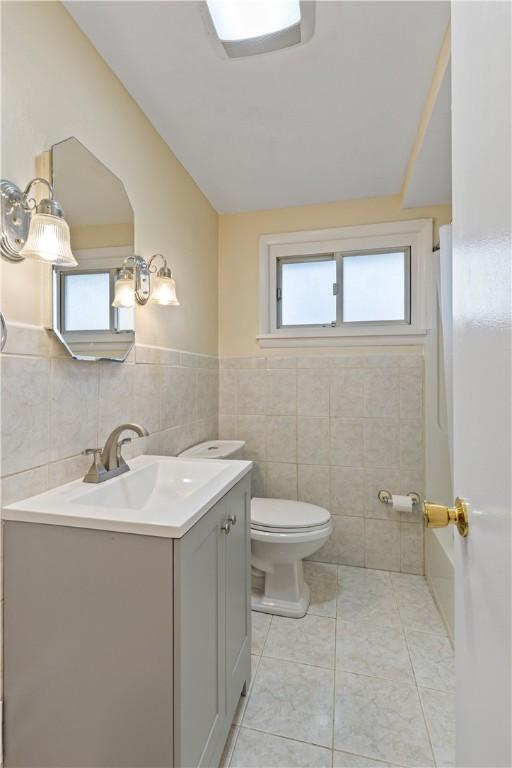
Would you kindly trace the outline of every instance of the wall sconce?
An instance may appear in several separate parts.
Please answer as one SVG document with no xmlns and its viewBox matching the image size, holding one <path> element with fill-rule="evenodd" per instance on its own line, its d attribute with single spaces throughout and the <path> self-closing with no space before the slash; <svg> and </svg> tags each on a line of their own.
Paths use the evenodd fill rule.
<svg viewBox="0 0 512 768">
<path fill-rule="evenodd" d="M 134 306 L 136 300 L 139 304 L 144 305 L 148 302 L 168 306 L 181 306 L 176 294 L 176 285 L 171 271 L 168 267 L 166 258 L 161 254 L 154 254 L 147 263 L 142 257 L 134 255 L 126 257 L 115 284 L 113 306 L 119 308 L 129 308 Z M 158 269 L 153 263 L 156 258 L 162 259 L 163 265 Z M 128 266 L 128 262 L 133 262 L 133 268 Z M 154 275 L 153 282 L 150 275 Z"/>
<path fill-rule="evenodd" d="M 63 217 L 63 210 L 58 201 L 53 198 L 53 188 L 49 182 L 42 178 L 33 178 L 23 192 L 13 183 L 7 180 L 0 180 L 1 214 L 0 253 L 11 261 L 21 261 L 28 257 L 36 260 L 69 267 L 78 265 L 71 251 L 69 226 Z M 38 203 L 28 196 L 32 186 L 37 183 L 43 183 L 48 187 L 49 196 Z"/>
</svg>

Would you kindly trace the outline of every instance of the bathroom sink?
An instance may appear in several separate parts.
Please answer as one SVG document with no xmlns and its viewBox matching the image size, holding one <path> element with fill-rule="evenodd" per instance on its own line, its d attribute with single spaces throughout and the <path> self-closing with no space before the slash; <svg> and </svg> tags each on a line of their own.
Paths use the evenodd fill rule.
<svg viewBox="0 0 512 768">
<path fill-rule="evenodd" d="M 250 471 L 253 463 L 245 461 L 204 460 L 145 455 L 130 461 L 131 471 L 92 487 L 80 480 L 5 507 L 2 512 L 3 519 L 118 531 L 179 538 L 242 477 Z"/>
</svg>

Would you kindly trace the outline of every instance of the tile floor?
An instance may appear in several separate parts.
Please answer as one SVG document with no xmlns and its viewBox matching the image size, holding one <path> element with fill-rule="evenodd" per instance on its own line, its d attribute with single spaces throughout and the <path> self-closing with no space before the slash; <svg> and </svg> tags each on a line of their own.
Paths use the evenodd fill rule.
<svg viewBox="0 0 512 768">
<path fill-rule="evenodd" d="M 454 765 L 454 688 L 453 651 L 423 576 L 307 562 L 304 570 L 312 592 L 309 613 L 300 621 L 253 612 L 252 680 L 248 696 L 241 699 L 221 764 L 227 768 L 377 768 L 425 768 L 429 766 L 448 768 Z"/>
</svg>

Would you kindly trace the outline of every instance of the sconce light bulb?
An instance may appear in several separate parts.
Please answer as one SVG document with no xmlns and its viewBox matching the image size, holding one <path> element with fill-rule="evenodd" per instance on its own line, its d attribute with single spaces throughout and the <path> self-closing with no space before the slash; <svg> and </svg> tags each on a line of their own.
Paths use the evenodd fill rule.
<svg viewBox="0 0 512 768">
<path fill-rule="evenodd" d="M 152 286 L 150 301 L 152 303 L 156 303 L 165 306 L 180 306 L 180 303 L 177 297 L 175 280 L 170 275 L 169 270 L 161 270 L 155 277 Z"/>
<path fill-rule="evenodd" d="M 122 270 L 115 284 L 114 293 L 114 299 L 111 306 L 118 308 L 132 308 L 135 304 L 135 298 L 133 274 L 128 270 Z"/>
<path fill-rule="evenodd" d="M 34 212 L 31 218 L 27 240 L 19 255 L 27 257 L 48 263 L 70 267 L 77 266 L 77 262 L 71 250 L 70 243 L 70 233 L 68 224 L 62 217 L 46 213 Z"/>
</svg>

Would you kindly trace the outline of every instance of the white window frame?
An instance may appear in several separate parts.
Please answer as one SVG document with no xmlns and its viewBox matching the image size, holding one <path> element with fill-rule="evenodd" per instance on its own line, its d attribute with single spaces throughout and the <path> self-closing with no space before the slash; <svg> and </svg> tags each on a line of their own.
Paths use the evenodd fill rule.
<svg viewBox="0 0 512 768">
<path fill-rule="evenodd" d="M 412 220 L 266 235 L 260 237 L 259 301 L 260 307 L 258 340 L 261 347 L 312 346 L 423 344 L 431 323 L 428 314 L 428 287 L 431 281 L 431 270 L 433 235 L 433 219 L 416 219 Z M 410 281 L 411 303 L 410 323 L 395 323 L 347 324 L 339 326 L 284 328 L 277 328 L 277 258 L 289 256 L 306 256 L 330 253 L 348 253 L 403 247 L 410 247 Z"/>
</svg>

